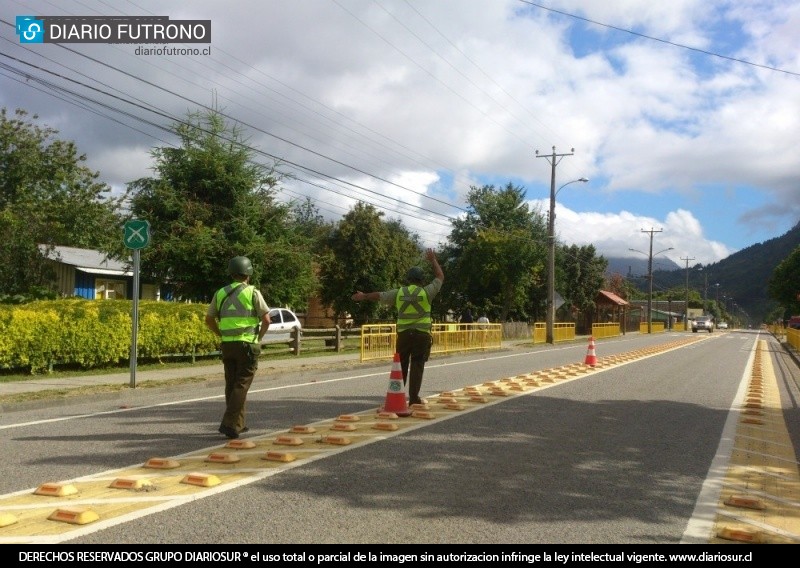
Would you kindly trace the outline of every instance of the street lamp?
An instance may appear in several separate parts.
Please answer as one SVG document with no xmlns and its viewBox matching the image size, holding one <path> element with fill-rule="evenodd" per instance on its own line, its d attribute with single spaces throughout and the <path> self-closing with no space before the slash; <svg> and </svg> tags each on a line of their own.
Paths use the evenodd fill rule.
<svg viewBox="0 0 800 568">
<path fill-rule="evenodd" d="M 548 289 L 546 313 L 546 342 L 550 344 L 554 344 L 555 299 L 555 235 L 554 228 L 556 195 L 566 186 L 578 182 L 585 183 L 590 181 L 584 177 L 565 183 L 556 190 L 555 187 L 555 178 L 551 177 L 550 207 L 549 205 L 548 229 Z"/>
<path fill-rule="evenodd" d="M 686 261 L 685 293 L 684 325 L 684 331 L 688 331 L 689 309 L 689 260 L 695 260 L 694 257 L 690 258 L 688 256 L 685 258 L 680 259 Z"/>
<path fill-rule="evenodd" d="M 699 271 L 703 271 L 704 278 L 704 282 L 703 305 L 703 315 L 707 315 L 706 308 L 707 304 L 708 282 L 708 272 L 703 270 L 703 267 L 698 267 L 697 270 Z"/>
<path fill-rule="evenodd" d="M 648 264 L 648 275 L 649 285 L 647 309 L 648 334 L 652 334 L 652 306 L 653 284 L 653 272 L 652 268 L 653 264 L 653 257 L 668 251 L 673 250 L 673 246 L 662 250 L 654 254 L 652 251 L 652 244 L 654 229 L 649 231 L 644 231 L 650 233 L 650 244 Z M 630 251 L 637 252 L 641 254 L 646 254 L 636 249 L 629 248 Z"/>
</svg>

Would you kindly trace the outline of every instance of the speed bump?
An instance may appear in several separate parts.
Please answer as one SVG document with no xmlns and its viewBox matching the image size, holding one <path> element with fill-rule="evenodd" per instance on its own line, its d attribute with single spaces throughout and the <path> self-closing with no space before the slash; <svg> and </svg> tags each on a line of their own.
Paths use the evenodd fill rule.
<svg viewBox="0 0 800 568">
<path fill-rule="evenodd" d="M 48 518 L 50 520 L 63 522 L 72 524 L 83 525 L 99 520 L 99 515 L 95 512 L 88 508 L 78 507 L 71 507 L 69 508 L 60 508 L 55 510 Z"/>
<path fill-rule="evenodd" d="M 436 418 L 434 414 L 430 412 L 419 410 L 414 410 L 416 411 L 412 412 L 412 417 L 417 418 L 427 419 L 431 419 Z"/>
<path fill-rule="evenodd" d="M 48 483 L 44 483 L 35 490 L 33 493 L 39 495 L 56 496 L 62 497 L 79 493 L 77 489 L 73 484 Z"/>
<path fill-rule="evenodd" d="M 356 415 L 348 414 L 344 414 L 346 415 L 341 415 L 336 418 L 336 421 L 343 422 L 352 422 L 359 421 L 360 417 Z"/>
<path fill-rule="evenodd" d="M 174 469 L 180 467 L 180 463 L 176 460 L 163 458 L 150 458 L 144 465 L 145 468 L 162 469 Z"/>
<path fill-rule="evenodd" d="M 122 477 L 114 480 L 109 486 L 110 488 L 139 490 L 152 485 L 151 481 L 145 478 L 131 477 Z"/>
<path fill-rule="evenodd" d="M 722 539 L 755 544 L 763 541 L 760 531 L 748 527 L 730 526 L 724 526 L 717 532 L 717 536 Z"/>
<path fill-rule="evenodd" d="M 241 458 L 237 455 L 229 453 L 217 452 L 209 454 L 205 461 L 208 462 L 219 463 L 223 463 L 227 464 L 239 462 Z"/>
<path fill-rule="evenodd" d="M 296 446 L 301 445 L 304 443 L 302 438 L 290 436 L 277 436 L 273 442 L 274 444 L 283 445 Z"/>
<path fill-rule="evenodd" d="M 261 459 L 271 461 L 275 461 L 287 463 L 297 460 L 293 454 L 289 453 L 283 452 L 270 451 L 263 455 Z"/>
<path fill-rule="evenodd" d="M 212 474 L 198 473 L 194 472 L 186 475 L 181 481 L 181 483 L 205 487 L 212 487 L 220 484 L 222 480 L 217 476 Z"/>
<path fill-rule="evenodd" d="M 226 444 L 226 448 L 237 449 L 253 449 L 257 445 L 251 440 L 232 439 L 234 440 L 229 440 Z"/>
</svg>

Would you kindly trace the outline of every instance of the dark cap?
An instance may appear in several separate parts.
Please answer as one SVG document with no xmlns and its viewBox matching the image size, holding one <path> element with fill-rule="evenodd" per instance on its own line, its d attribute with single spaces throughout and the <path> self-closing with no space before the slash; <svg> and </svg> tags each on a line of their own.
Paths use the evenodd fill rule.
<svg viewBox="0 0 800 568">
<path fill-rule="evenodd" d="M 422 268 L 418 266 L 414 266 L 407 271 L 406 278 L 407 283 L 423 284 L 425 280 L 425 274 Z"/>
</svg>

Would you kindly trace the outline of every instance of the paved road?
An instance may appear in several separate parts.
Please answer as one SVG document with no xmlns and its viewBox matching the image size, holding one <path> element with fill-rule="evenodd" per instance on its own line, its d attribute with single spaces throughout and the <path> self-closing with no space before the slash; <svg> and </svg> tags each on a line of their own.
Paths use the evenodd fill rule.
<svg viewBox="0 0 800 568">
<path fill-rule="evenodd" d="M 337 417 L 355 415 L 374 421 L 376 404 L 382 402 L 388 378 L 387 364 L 365 365 L 340 360 L 345 369 L 314 366 L 260 376 L 249 400 L 253 441 L 258 445 L 240 464 L 208 463 L 203 458 L 224 449 L 216 430 L 222 403 L 217 379 L 200 386 L 137 390 L 131 399 L 98 399 L 4 413 L 0 425 L 6 432 L 1 448 L 8 459 L 0 467 L 3 490 L 40 508 L 41 496 L 31 497 L 29 490 L 45 480 L 75 480 L 80 494 L 63 500 L 98 508 L 101 519 L 78 528 L 68 539 L 75 543 L 217 542 L 402 543 L 678 543 L 700 530 L 693 523 L 710 475 L 724 470 L 716 461 L 724 440 L 738 437 L 726 431 L 759 335 L 727 333 L 698 338 L 685 334 L 635 335 L 597 343 L 598 358 L 637 352 L 632 360 L 520 392 L 511 391 L 465 409 L 407 421 L 398 432 L 372 430 L 346 447 L 310 439 L 303 447 L 275 448 L 275 437 L 294 424 L 317 424 L 319 438 Z M 432 359 L 427 369 L 423 395 L 431 397 L 471 386 L 488 391 L 487 383 L 540 370 L 565 368 L 584 360 L 584 344 L 527 349 L 517 346 L 496 353 Z M 149 470 L 159 491 L 132 494 L 128 506 L 156 503 L 142 515 L 116 510 L 108 502 L 108 484 L 127 473 L 142 474 L 141 465 L 157 455 L 185 462 L 177 472 Z M 776 342 L 768 341 L 767 359 L 774 359 L 792 439 L 785 445 L 798 447 L 800 424 L 797 408 L 797 370 L 786 363 Z M 185 468 L 220 474 L 222 485 L 198 490 L 179 484 Z M 259 457 L 267 449 L 299 454 L 303 458 L 269 467 Z M 669 343 L 688 339 L 690 344 L 673 347 Z"/>
</svg>

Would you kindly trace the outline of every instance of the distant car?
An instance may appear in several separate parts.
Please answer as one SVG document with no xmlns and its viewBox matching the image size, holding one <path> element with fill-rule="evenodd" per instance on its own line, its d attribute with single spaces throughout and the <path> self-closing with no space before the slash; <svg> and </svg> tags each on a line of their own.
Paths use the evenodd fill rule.
<svg viewBox="0 0 800 568">
<path fill-rule="evenodd" d="M 718 323 L 717 328 L 722 330 L 723 329 L 727 330 L 729 326 L 728 327 L 728 323 L 724 321 L 722 321 Z"/>
<path fill-rule="evenodd" d="M 708 331 L 709 333 L 713 332 L 714 324 L 712 316 L 699 316 L 695 318 L 692 324 L 692 332 L 696 333 L 699 331 Z"/>
<path fill-rule="evenodd" d="M 274 308 L 269 311 L 271 323 L 267 331 L 262 339 L 261 344 L 274 343 L 284 343 L 292 341 L 294 329 L 298 329 L 298 333 L 302 334 L 302 324 L 296 315 L 292 310 L 284 308 Z"/>
</svg>

